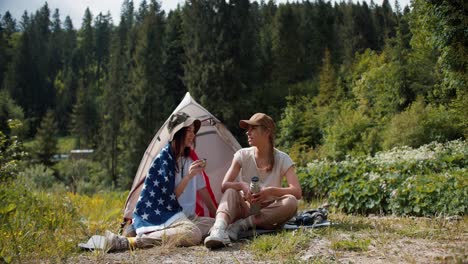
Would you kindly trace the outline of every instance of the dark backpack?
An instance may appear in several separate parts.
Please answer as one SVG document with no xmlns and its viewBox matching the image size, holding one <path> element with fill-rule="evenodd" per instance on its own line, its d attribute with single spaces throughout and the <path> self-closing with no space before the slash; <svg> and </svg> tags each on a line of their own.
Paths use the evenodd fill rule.
<svg viewBox="0 0 468 264">
<path fill-rule="evenodd" d="M 287 224 L 301 226 L 311 226 L 323 223 L 327 221 L 328 212 L 327 209 L 323 208 L 317 208 L 319 209 L 314 209 L 305 211 L 292 218 L 292 219 L 287 222 Z"/>
</svg>

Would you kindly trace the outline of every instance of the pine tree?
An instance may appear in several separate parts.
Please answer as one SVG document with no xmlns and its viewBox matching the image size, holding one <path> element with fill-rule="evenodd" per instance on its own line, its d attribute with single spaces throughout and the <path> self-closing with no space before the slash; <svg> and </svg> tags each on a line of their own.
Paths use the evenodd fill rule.
<svg viewBox="0 0 468 264">
<path fill-rule="evenodd" d="M 123 103 L 125 96 L 124 90 L 129 77 L 128 70 L 128 64 L 126 63 L 128 51 L 126 50 L 127 44 L 128 32 L 124 31 L 126 21 L 122 18 L 118 30 L 119 34 L 114 34 L 111 48 L 111 52 L 109 68 L 109 80 L 104 87 L 103 100 L 103 122 L 100 131 L 100 141 L 98 154 L 99 158 L 109 173 L 111 182 L 116 186 L 127 187 L 127 181 L 119 179 L 118 164 L 121 167 L 126 167 L 125 165 L 118 162 L 120 157 L 121 147 L 119 149 L 119 141 L 122 131 L 122 126 L 124 114 L 124 107 Z"/>
<path fill-rule="evenodd" d="M 229 4 L 222 0 L 194 1 L 187 3 L 184 9 L 184 46 L 188 60 L 185 66 L 185 82 L 191 94 L 203 105 L 226 123 L 235 134 L 239 127 L 235 125 L 242 116 L 246 116 L 249 111 L 249 105 L 255 103 L 248 98 L 257 99 L 250 96 L 255 80 L 255 65 L 258 60 L 254 53 L 255 45 L 249 41 L 255 40 L 253 25 L 250 14 L 250 4 L 246 1 L 230 1 Z"/>
<path fill-rule="evenodd" d="M 53 16 L 52 26 L 52 30 L 50 38 L 49 52 L 49 62 L 50 66 L 49 73 L 50 78 L 55 79 L 58 73 L 64 66 L 63 50 L 64 46 L 63 42 L 64 38 L 63 35 L 63 31 L 60 18 L 59 10 L 55 9 Z"/>
<path fill-rule="evenodd" d="M 167 19 L 164 50 L 164 58 L 163 71 L 165 89 L 168 91 L 165 100 L 164 107 L 162 108 L 164 115 L 168 116 L 188 90 L 183 81 L 185 73 L 184 72 L 184 65 L 186 61 L 185 52 L 182 41 L 183 41 L 182 18 L 182 13 L 181 9 L 177 9 L 170 12 Z"/>
<path fill-rule="evenodd" d="M 71 117 L 71 129 L 72 135 L 77 136 L 77 148 L 94 148 L 96 144 L 98 128 L 99 126 L 99 118 L 96 103 L 89 90 L 85 88 L 82 80 L 78 87 L 77 102 L 73 107 L 73 111 Z"/>
<path fill-rule="evenodd" d="M 88 8 L 86 8 L 82 23 L 81 29 L 79 33 L 80 40 L 78 44 L 79 46 L 80 57 L 81 61 L 80 66 L 80 77 L 83 81 L 83 85 L 88 89 L 92 84 L 94 80 L 95 54 L 94 28 L 92 26 L 92 22 L 93 18 L 92 14 Z"/>
<path fill-rule="evenodd" d="M 47 166 L 53 165 L 52 157 L 57 153 L 58 149 L 57 144 L 58 144 L 58 140 L 56 136 L 57 130 L 57 124 L 56 124 L 53 112 L 49 110 L 44 117 L 38 130 L 36 136 L 36 145 L 34 149 L 34 154 L 39 161 L 41 163 Z"/>
<path fill-rule="evenodd" d="M 292 4 L 288 3 L 284 5 L 280 5 L 276 14 L 273 34 L 273 38 L 274 66 L 274 77 L 278 84 L 280 90 L 276 91 L 278 97 L 285 97 L 288 93 L 288 91 L 284 91 L 286 85 L 294 83 L 302 79 L 304 74 L 302 59 L 304 56 L 304 48 L 299 31 L 300 22 L 298 17 L 293 8 Z"/>
<path fill-rule="evenodd" d="M 316 102 L 318 106 L 327 106 L 335 102 L 336 98 L 338 97 L 337 93 L 336 84 L 336 76 L 335 71 L 331 62 L 331 58 L 330 51 L 326 48 L 323 60 L 322 67 L 319 77 L 319 92 L 316 98 Z"/>
<path fill-rule="evenodd" d="M 162 73 L 162 66 L 164 27 L 164 11 L 162 11 L 158 2 L 153 0 L 150 4 L 148 13 L 138 31 L 138 35 L 134 59 L 134 67 L 131 71 L 131 79 L 132 85 L 126 96 L 124 103 L 125 107 L 125 119 L 122 129 L 122 135 L 124 147 L 123 158 L 128 162 L 124 169 L 123 175 L 135 175 L 139 162 L 144 151 L 156 131 L 163 123 L 167 117 L 161 110 L 164 105 L 164 98 L 167 93 L 164 87 L 164 79 Z"/>
<path fill-rule="evenodd" d="M 95 20 L 95 36 L 94 41 L 95 39 L 96 72 L 95 73 L 97 84 L 96 90 L 101 91 L 101 83 L 107 79 L 107 66 L 109 62 L 110 52 L 110 42 L 112 26 L 112 19 L 110 13 L 106 15 L 102 15 L 102 13 L 99 13 Z"/>
<path fill-rule="evenodd" d="M 77 91 L 78 84 L 79 70 L 77 61 L 78 59 L 76 30 L 73 28 L 73 24 L 69 16 L 67 16 L 64 22 L 64 27 L 62 33 L 62 40 L 63 46 L 61 49 L 62 53 L 61 55 L 63 63 L 63 66 L 58 74 L 54 85 L 56 89 L 57 97 L 56 113 L 60 113 L 57 117 L 56 116 L 59 130 L 62 135 L 67 134 L 70 127 L 70 119 L 74 104 L 76 103 Z"/>
<path fill-rule="evenodd" d="M 12 34 L 18 31 L 17 29 L 16 20 L 14 19 L 9 11 L 6 11 L 2 18 L 1 16 L 1 21 L 2 27 L 7 39 L 11 37 Z"/>
<path fill-rule="evenodd" d="M 34 66 L 30 63 L 33 59 L 32 53 L 30 48 L 31 44 L 31 38 L 29 16 L 25 13 L 20 23 L 26 27 L 26 31 L 23 32 L 14 51 L 13 50 L 12 60 L 5 75 L 3 87 L 7 89 L 12 98 L 18 105 L 24 109 L 26 119 L 27 118 L 31 118 L 34 114 L 32 107 L 34 103 L 33 93 L 29 90 L 31 83 L 35 82 L 34 75 Z M 32 129 L 26 134 L 29 136 L 33 135 L 35 131 Z"/>
</svg>

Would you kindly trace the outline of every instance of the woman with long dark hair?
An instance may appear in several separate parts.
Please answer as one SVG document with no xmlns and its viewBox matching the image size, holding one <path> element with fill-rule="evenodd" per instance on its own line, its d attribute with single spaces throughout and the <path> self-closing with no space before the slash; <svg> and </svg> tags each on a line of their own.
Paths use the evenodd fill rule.
<svg viewBox="0 0 468 264">
<path fill-rule="evenodd" d="M 201 126 L 200 120 L 191 117 L 183 112 L 178 112 L 170 117 L 168 125 L 169 141 L 156 157 L 149 170 L 133 214 L 133 226 L 136 232 L 136 237 L 130 237 L 118 236 L 110 232 L 106 233 L 107 250 L 123 250 L 137 247 L 138 248 L 150 247 L 162 243 L 170 243 L 174 245 L 187 246 L 195 245 L 200 243 L 203 235 L 207 233 L 214 220 L 210 221 L 202 221 L 195 217 L 195 197 L 197 191 L 206 191 L 201 173 L 206 163 L 202 160 L 193 161 L 190 157 L 190 150 L 194 146 L 196 134 Z M 208 209 L 214 212 L 216 209 L 212 200 L 204 199 Z"/>
</svg>

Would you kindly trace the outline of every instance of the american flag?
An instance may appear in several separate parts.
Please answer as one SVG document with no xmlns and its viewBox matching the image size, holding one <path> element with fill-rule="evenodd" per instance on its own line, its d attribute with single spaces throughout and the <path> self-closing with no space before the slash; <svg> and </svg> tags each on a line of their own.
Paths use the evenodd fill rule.
<svg viewBox="0 0 468 264">
<path fill-rule="evenodd" d="M 165 224 L 170 225 L 167 221 L 171 222 L 183 216 L 182 209 L 178 202 L 175 192 L 175 158 L 173 154 L 169 142 L 155 158 L 147 175 L 133 214 L 133 221 L 137 234 L 146 233 L 164 228 Z"/>
</svg>

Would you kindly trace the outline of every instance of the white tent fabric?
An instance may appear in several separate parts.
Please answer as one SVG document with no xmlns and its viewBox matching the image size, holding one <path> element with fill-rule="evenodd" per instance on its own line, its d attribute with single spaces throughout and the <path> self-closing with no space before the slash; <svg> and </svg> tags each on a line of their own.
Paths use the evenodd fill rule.
<svg viewBox="0 0 468 264">
<path fill-rule="evenodd" d="M 207 166 L 205 170 L 210 180 L 211 187 L 217 202 L 219 202 L 222 194 L 221 189 L 222 180 L 230 165 L 234 154 L 241 146 L 228 129 L 214 116 L 192 98 L 188 92 L 187 92 L 183 100 L 176 108 L 173 113 L 181 111 L 202 121 L 201 127 L 197 134 L 195 150 L 199 158 L 207 158 Z M 131 189 L 127 199 L 124 211 L 124 220 L 132 219 L 133 212 L 149 168 L 155 157 L 163 147 L 167 144 L 169 136 L 167 128 L 169 117 L 156 134 L 146 150 L 141 161 Z"/>
</svg>

